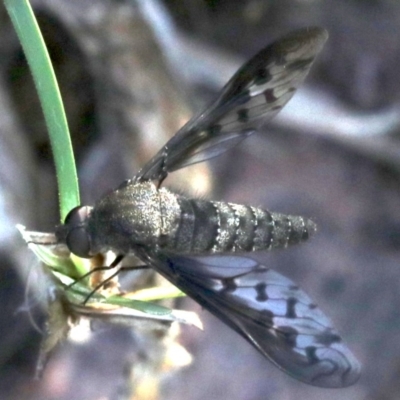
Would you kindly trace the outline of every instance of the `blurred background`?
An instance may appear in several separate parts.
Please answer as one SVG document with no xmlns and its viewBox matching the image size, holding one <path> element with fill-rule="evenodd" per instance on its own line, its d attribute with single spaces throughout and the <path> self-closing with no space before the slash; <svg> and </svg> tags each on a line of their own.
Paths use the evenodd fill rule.
<svg viewBox="0 0 400 400">
<path fill-rule="evenodd" d="M 289 400 L 293 399 L 374 400 L 398 399 L 400 395 L 400 264 L 400 81 L 397 76 L 400 63 L 400 1 L 386 0 L 246 0 L 235 2 L 224 0 L 89 0 L 36 0 L 31 1 L 50 52 L 62 92 L 78 164 L 83 203 L 91 203 L 137 171 L 193 113 L 206 105 L 242 63 L 270 42 L 296 28 L 318 25 L 326 28 L 331 36 L 302 89 L 264 131 L 209 163 L 171 175 L 167 184 L 191 195 L 264 207 L 274 211 L 308 216 L 318 224 L 318 234 L 308 244 L 257 257 L 266 265 L 274 268 L 299 284 L 331 319 L 363 366 L 361 381 L 348 389 L 326 390 L 307 386 L 283 374 L 234 332 L 189 299 L 180 299 L 176 307 L 198 311 L 204 323 L 204 332 L 183 326 L 177 340 L 194 356 L 191 365 L 181 368 L 158 364 L 155 375 L 148 366 L 157 350 L 135 331 L 104 325 L 84 342 L 67 341 L 54 352 L 41 380 L 33 380 L 41 337 L 30 321 L 25 300 L 27 270 L 37 267 L 14 226 L 20 222 L 32 230 L 52 231 L 59 221 L 55 175 L 42 114 L 26 63 L 4 7 L 0 7 L 0 110 L 0 261 L 0 303 L 0 399 L 172 399 Z M 34 319 L 44 322 L 46 313 L 35 308 Z"/>
</svg>

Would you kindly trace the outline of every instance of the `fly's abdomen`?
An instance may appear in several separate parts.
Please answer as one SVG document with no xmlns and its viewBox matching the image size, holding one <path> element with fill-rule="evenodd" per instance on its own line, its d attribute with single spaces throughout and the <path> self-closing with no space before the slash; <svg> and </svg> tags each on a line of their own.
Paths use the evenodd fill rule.
<svg viewBox="0 0 400 400">
<path fill-rule="evenodd" d="M 272 213 L 264 209 L 229 203 L 214 202 L 214 204 L 218 211 L 219 228 L 213 250 L 217 252 L 236 251 L 243 252 L 263 250 L 269 250 L 273 248 L 284 248 L 290 245 L 299 243 L 308 239 L 309 236 L 315 232 L 316 228 L 315 224 L 311 220 L 298 216 L 287 215 L 276 213 Z"/>
<path fill-rule="evenodd" d="M 212 251 L 218 232 L 218 210 L 212 202 L 201 200 L 189 199 L 182 197 L 178 197 L 178 202 L 180 209 L 180 215 L 179 222 L 173 235 L 169 237 L 168 246 L 174 250 L 181 253 L 202 253 Z"/>
<path fill-rule="evenodd" d="M 182 253 L 201 253 L 210 252 L 214 253 L 231 252 L 246 252 L 262 250 L 268 250 L 274 248 L 282 248 L 307 240 L 310 235 L 315 232 L 317 226 L 311 221 L 299 216 L 284 215 L 253 207 L 228 203 L 189 199 L 179 197 L 178 201 L 181 212 L 179 223 L 173 235 L 169 237 L 168 247 Z"/>
</svg>

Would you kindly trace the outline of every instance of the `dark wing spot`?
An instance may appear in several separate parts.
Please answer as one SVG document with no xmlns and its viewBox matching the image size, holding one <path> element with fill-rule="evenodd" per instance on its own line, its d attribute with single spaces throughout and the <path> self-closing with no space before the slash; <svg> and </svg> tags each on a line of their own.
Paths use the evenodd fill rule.
<svg viewBox="0 0 400 400">
<path fill-rule="evenodd" d="M 259 302 L 263 302 L 268 300 L 268 297 L 266 289 L 267 288 L 267 284 L 263 282 L 259 282 L 255 287 L 256 293 L 257 293 L 256 300 Z"/>
<path fill-rule="evenodd" d="M 222 291 L 231 293 L 237 290 L 237 285 L 233 279 L 226 278 L 221 280 L 222 286 L 223 286 Z"/>
<path fill-rule="evenodd" d="M 316 341 L 316 343 L 320 344 L 324 346 L 329 346 L 333 344 L 334 343 L 340 343 L 342 340 L 340 336 L 338 334 L 329 332 L 330 331 L 326 331 L 315 337 Z"/>
<path fill-rule="evenodd" d="M 277 99 L 274 94 L 274 90 L 273 89 L 269 89 L 264 92 L 264 96 L 267 103 L 272 103 L 277 101 Z"/>
<path fill-rule="evenodd" d="M 297 344 L 296 341 L 298 334 L 297 330 L 292 327 L 288 326 L 281 326 L 283 327 L 279 327 L 279 333 L 284 339 L 287 345 L 291 348 L 295 348 Z"/>
<path fill-rule="evenodd" d="M 248 114 L 249 110 L 245 108 L 240 110 L 237 113 L 239 122 L 245 123 L 249 121 L 249 116 Z"/>
<path fill-rule="evenodd" d="M 269 72 L 268 68 L 264 68 L 259 70 L 258 70 L 254 79 L 254 84 L 257 85 L 262 85 L 270 81 L 272 77 L 270 73 Z"/>
<path fill-rule="evenodd" d="M 306 355 L 310 365 L 311 365 L 318 363 L 320 361 L 316 354 L 316 347 L 312 346 L 309 346 L 305 349 Z"/>
<path fill-rule="evenodd" d="M 273 320 L 275 316 L 273 312 L 269 310 L 264 310 L 260 311 L 260 313 L 261 316 L 260 319 L 265 326 L 269 327 L 273 326 Z"/>
<path fill-rule="evenodd" d="M 297 317 L 295 307 L 297 303 L 297 299 L 293 298 L 288 298 L 287 300 L 287 304 L 286 317 L 288 318 L 292 318 L 292 319 Z"/>
<path fill-rule="evenodd" d="M 220 133 L 222 128 L 221 125 L 217 124 L 215 125 L 210 126 L 206 132 L 208 133 L 210 137 L 217 135 Z"/>
</svg>

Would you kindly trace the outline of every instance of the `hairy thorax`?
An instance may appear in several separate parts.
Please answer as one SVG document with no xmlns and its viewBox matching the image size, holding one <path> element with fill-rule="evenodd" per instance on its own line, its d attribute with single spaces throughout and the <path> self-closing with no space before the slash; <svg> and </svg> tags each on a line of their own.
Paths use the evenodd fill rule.
<svg viewBox="0 0 400 400">
<path fill-rule="evenodd" d="M 117 251 L 131 251 L 137 246 L 157 246 L 170 236 L 174 236 L 179 224 L 180 212 L 177 196 L 164 188 L 159 189 L 151 182 L 144 182 L 121 187 L 101 199 L 95 206 L 90 223 L 94 232 L 102 231 L 101 247 Z M 100 244 L 94 246 L 99 248 Z"/>
</svg>

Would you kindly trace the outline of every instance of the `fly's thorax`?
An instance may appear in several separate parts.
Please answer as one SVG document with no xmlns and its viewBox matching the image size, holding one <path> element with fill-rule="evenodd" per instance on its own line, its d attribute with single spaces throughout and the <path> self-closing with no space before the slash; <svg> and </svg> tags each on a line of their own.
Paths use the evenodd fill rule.
<svg viewBox="0 0 400 400">
<path fill-rule="evenodd" d="M 97 250 L 102 251 L 106 249 L 127 253 L 134 250 L 136 246 L 153 246 L 158 244 L 160 236 L 164 234 L 167 229 L 171 228 L 174 213 L 178 214 L 176 196 L 165 189 L 158 190 L 152 182 L 145 182 L 127 185 L 113 191 L 101 199 L 95 206 L 89 222 L 93 245 Z"/>
</svg>

